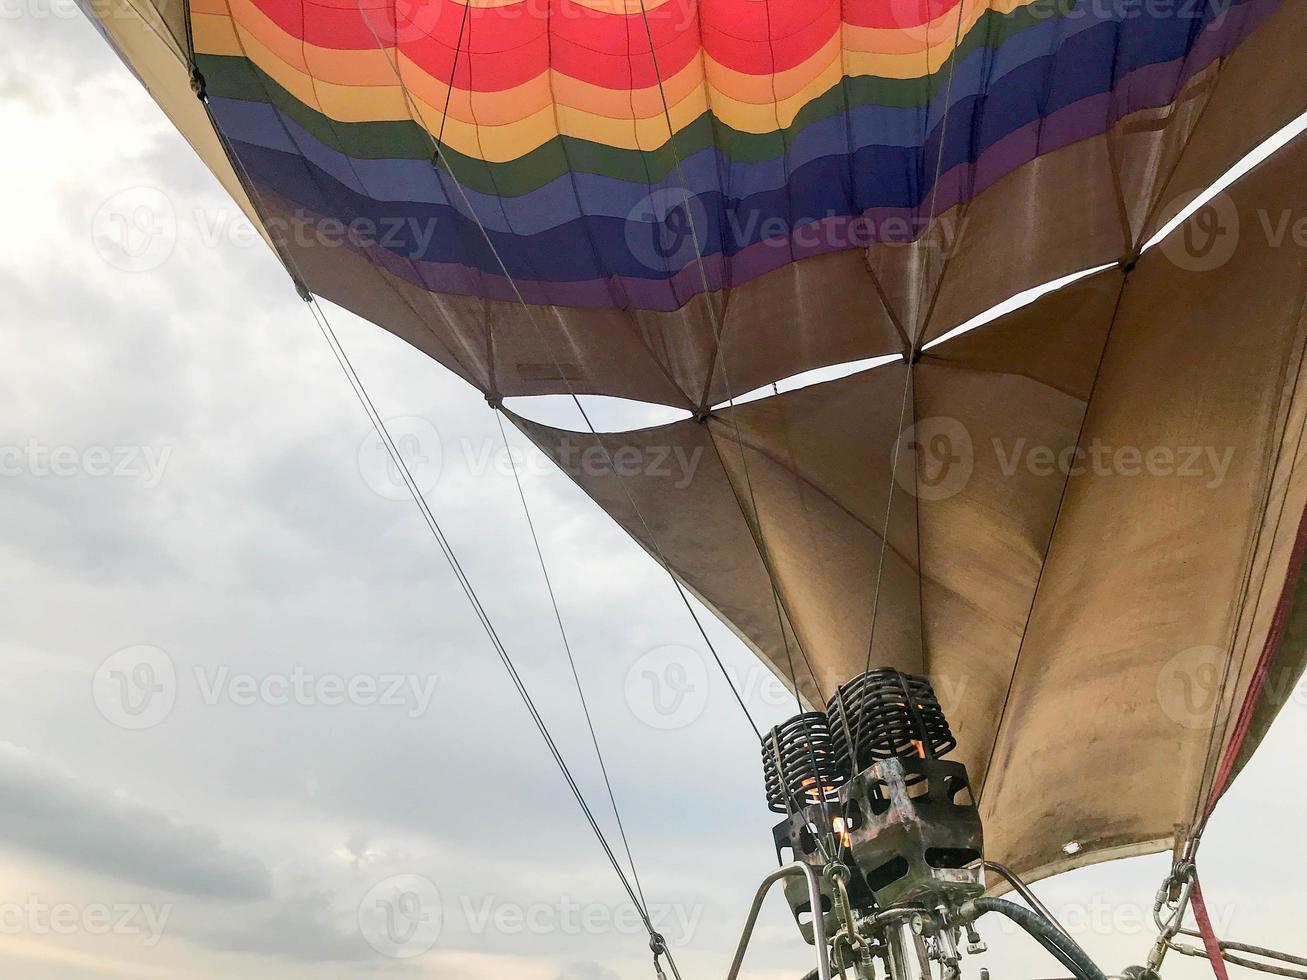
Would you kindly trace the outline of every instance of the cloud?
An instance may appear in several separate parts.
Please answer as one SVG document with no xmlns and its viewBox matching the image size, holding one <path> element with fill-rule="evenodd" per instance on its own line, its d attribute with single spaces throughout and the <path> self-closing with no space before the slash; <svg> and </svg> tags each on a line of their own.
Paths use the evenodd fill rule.
<svg viewBox="0 0 1307 980">
<path fill-rule="evenodd" d="M 202 922 L 183 925 L 179 931 L 194 941 L 221 952 L 251 953 L 313 963 L 358 961 L 376 957 L 357 931 L 338 910 L 332 893 L 328 891 L 310 891 L 281 898 L 273 902 L 244 910 L 236 916 L 205 917 Z"/>
<path fill-rule="evenodd" d="M 215 832 L 179 823 L 161 812 L 123 801 L 68 774 L 55 771 L 28 752 L 9 743 L 0 743 L 0 841 L 9 847 L 39 853 L 73 867 L 180 894 L 245 902 L 270 896 L 270 875 L 260 860 L 226 847 Z"/>
</svg>

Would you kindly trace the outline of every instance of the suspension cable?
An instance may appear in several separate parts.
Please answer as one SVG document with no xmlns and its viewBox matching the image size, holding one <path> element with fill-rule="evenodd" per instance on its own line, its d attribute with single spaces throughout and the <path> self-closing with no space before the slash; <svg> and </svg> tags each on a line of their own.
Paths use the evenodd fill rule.
<svg viewBox="0 0 1307 980">
<path fill-rule="evenodd" d="M 647 906 L 636 864 L 613 788 L 569 639 L 543 551 L 514 457 L 506 435 L 501 413 L 492 408 L 527 524 L 569 664 L 571 673 L 622 842 L 636 890 Z"/>
<path fill-rule="evenodd" d="M 437 159 L 443 159 L 450 172 L 454 186 L 519 304 L 542 341 L 554 367 L 587 427 L 588 431 L 618 477 L 618 483 L 642 526 L 659 562 L 667 572 L 693 621 L 752 730 L 761 739 L 761 734 L 736 685 L 710 638 L 683 585 L 673 570 L 649 524 L 626 484 L 620 467 L 613 466 L 611 453 L 592 422 L 570 380 L 559 361 L 547 334 L 541 326 L 531 305 L 527 303 L 518 285 L 472 204 L 449 159 L 442 152 L 443 143 L 423 124 L 397 65 L 391 58 L 360 2 L 356 0 L 356 6 L 397 79 L 411 116 L 431 142 Z M 441 134 L 446 120 L 442 117 Z"/>
<path fill-rule="evenodd" d="M 648 905 L 619 806 L 613 789 L 604 755 L 602 751 L 546 562 L 503 424 L 502 415 L 495 404 L 490 405 L 512 470 L 512 474 L 566 654 L 574 684 L 630 870 L 635 888 L 642 906 L 647 910 Z M 437 151 L 442 144 L 457 75 L 457 70 L 471 7 L 469 3 L 464 5 L 457 37 L 449 87 L 447 91 L 438 134 L 435 143 Z M 451 168 L 451 179 L 457 180 Z"/>
<path fill-rule="evenodd" d="M 606 839 L 545 722 L 456 554 L 413 478 L 410 470 L 390 435 L 374 404 L 317 300 L 315 296 L 308 301 L 316 322 L 355 394 L 381 439 L 386 450 L 449 564 L 544 741 L 627 893 L 651 933 L 655 933 L 646 907 L 637 895 Z"/>
<path fill-rule="evenodd" d="M 928 316 L 924 309 L 929 280 L 931 244 L 927 237 L 922 260 L 922 275 L 918 290 L 915 313 L 917 321 L 904 356 L 905 377 L 897 430 L 887 487 L 887 503 L 873 595 L 872 612 L 863 677 L 870 675 L 880 606 L 880 598 L 894 502 L 898 463 L 902 448 L 903 431 L 909 392 L 913 392 L 914 424 L 916 419 L 914 382 L 915 362 L 917 358 L 918 333 L 926 327 Z M 947 63 L 948 72 L 940 130 L 940 139 L 931 191 L 931 197 L 924 236 L 929 235 L 929 227 L 935 220 L 948 128 L 948 122 L 952 107 L 952 94 L 966 2 L 959 2 L 953 44 Z M 853 758 L 856 766 L 862 738 L 868 698 L 860 705 L 855 732 Z M 925 51 L 927 74 L 930 66 L 929 26 L 927 24 Z M 923 631 L 919 634 L 923 667 L 925 663 L 925 641 Z M 924 587 L 924 577 L 918 560 L 918 593 Z M 926 115 L 926 140 L 929 136 L 929 100 Z M 913 451 L 914 485 L 916 481 L 917 454 Z M 918 555 L 920 550 L 918 519 Z"/>
<path fill-rule="evenodd" d="M 684 207 L 694 249 L 702 294 L 714 340 L 715 365 L 720 363 L 729 408 L 735 408 L 722 331 L 712 299 L 703 246 L 698 231 L 691 199 L 692 195 L 677 142 L 677 137 L 663 80 L 645 0 L 638 1 L 668 134 L 668 143 L 684 196 Z M 780 636 L 783 645 L 797 709 L 805 734 L 808 752 L 814 772 L 819 772 L 812 735 L 804 710 L 800 683 L 787 629 L 788 611 L 784 610 L 776 574 L 767 549 L 764 526 L 749 468 L 738 412 L 732 410 L 730 417 L 756 533 L 751 534 L 768 579 Z M 819 849 L 827 863 L 836 860 L 838 851 L 834 842 L 835 825 L 824 789 L 819 784 L 815 789 L 822 812 L 823 833 L 816 836 Z M 796 630 L 793 637 L 813 682 L 817 699 L 826 705 L 819 681 Z M 711 372 L 706 384 L 711 387 Z"/>
<path fill-rule="evenodd" d="M 1198 881 L 1196 865 L 1191 856 L 1178 862 L 1159 888 L 1153 909 L 1153 920 L 1159 930 L 1159 935 L 1148 958 L 1146 970 L 1156 975 L 1163 963 L 1166 953 L 1171 950 L 1186 956 L 1208 959 L 1218 977 L 1224 970 L 1224 962 L 1261 972 L 1301 980 L 1307 980 L 1307 958 L 1251 944 L 1220 939 L 1213 933 Z M 1187 911 L 1193 911 L 1199 928 L 1191 929 L 1183 925 Z M 1203 943 L 1202 947 L 1176 941 L 1177 935 L 1199 940 Z M 1259 958 L 1253 961 L 1239 953 L 1248 954 Z"/>
<path fill-rule="evenodd" d="M 676 979 L 680 977 L 664 939 L 654 927 L 648 909 L 615 855 L 549 729 L 456 554 L 431 510 L 316 297 L 308 288 L 293 258 L 282 242 L 274 242 L 274 251 L 304 301 L 355 395 L 448 563 L 553 759 L 649 935 L 656 963 L 660 954 L 665 955 Z M 203 77 L 197 66 L 191 65 L 192 84 L 223 149 L 259 220 L 266 229 L 268 223 L 248 170 L 214 117 L 208 100 Z"/>
<path fill-rule="evenodd" d="M 702 294 L 714 339 L 716 360 L 721 366 L 728 407 L 734 409 L 734 398 L 728 372 L 726 353 L 722 340 L 722 330 L 712 298 L 702 242 L 699 235 L 691 201 L 691 192 L 677 143 L 675 130 L 657 56 L 656 48 L 645 0 L 638 1 L 669 138 L 668 144 L 673 156 L 674 165 L 685 196 L 684 201 L 687 222 L 694 247 Z M 767 550 L 762 519 L 749 470 L 738 414 L 733 411 L 731 417 L 743 475 L 756 529 L 755 544 L 769 581 L 780 635 L 784 647 L 798 712 L 803 713 L 802 697 L 786 625 L 788 617 L 784 611 L 776 576 Z M 794 638 L 816 687 L 816 697 L 824 702 L 817 678 L 801 641 L 795 631 Z"/>
</svg>

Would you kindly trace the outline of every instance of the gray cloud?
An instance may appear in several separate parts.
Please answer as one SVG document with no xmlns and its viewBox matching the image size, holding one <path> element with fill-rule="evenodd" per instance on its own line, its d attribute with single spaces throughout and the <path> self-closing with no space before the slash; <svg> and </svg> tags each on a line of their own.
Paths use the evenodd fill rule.
<svg viewBox="0 0 1307 980">
<path fill-rule="evenodd" d="M 75 868 L 94 871 L 125 881 L 182 894 L 238 901 L 258 900 L 269 896 L 270 876 L 258 859 L 226 847 L 215 832 L 179 823 L 163 813 L 123 801 L 69 775 L 56 772 L 28 752 L 7 743 L 0 743 L 0 840 L 5 846 L 46 855 Z"/>
<path fill-rule="evenodd" d="M 332 893 L 323 891 L 297 894 L 246 910 L 234 916 L 215 916 L 183 927 L 187 937 L 213 950 L 230 953 L 250 953 L 312 963 L 331 962 L 352 962 L 375 958 L 355 927 L 351 929 L 342 919 Z"/>
</svg>

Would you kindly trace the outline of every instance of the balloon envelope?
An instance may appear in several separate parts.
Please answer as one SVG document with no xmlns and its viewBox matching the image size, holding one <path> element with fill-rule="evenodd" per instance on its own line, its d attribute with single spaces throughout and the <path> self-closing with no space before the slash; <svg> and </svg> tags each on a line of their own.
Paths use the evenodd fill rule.
<svg viewBox="0 0 1307 980">
<path fill-rule="evenodd" d="M 1297 624 L 1298 531 L 1307 498 L 1300 466 L 1303 256 L 1254 229 L 1260 211 L 1304 205 L 1304 152 L 1291 146 L 1142 258 L 1141 249 L 1187 202 L 1273 131 L 1307 110 L 1307 8 L 1282 0 L 1139 5 L 959 0 L 635 0 L 190 0 L 105 0 L 93 8 L 102 29 L 304 285 L 402 336 L 492 397 L 591 392 L 688 409 L 694 420 L 604 438 L 605 467 L 584 467 L 572 450 L 584 437 L 514 417 L 517 424 L 814 704 L 868 662 L 930 673 L 950 715 L 988 822 L 991 855 L 1030 875 L 1165 846 L 1203 818 L 1275 714 L 1270 689 L 1302 671 L 1301 644 L 1283 642 Z M 898 352 L 895 363 L 733 407 L 734 396 L 810 370 Z M 1109 266 L 1016 312 L 924 350 L 959 325 L 1029 287 Z M 681 474 L 652 465 L 669 457 L 695 463 Z"/>
</svg>

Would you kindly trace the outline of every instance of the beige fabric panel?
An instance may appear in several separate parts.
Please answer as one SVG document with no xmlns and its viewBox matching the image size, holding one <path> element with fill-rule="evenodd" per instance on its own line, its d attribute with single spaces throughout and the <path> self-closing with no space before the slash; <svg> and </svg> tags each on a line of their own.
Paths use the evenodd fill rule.
<svg viewBox="0 0 1307 980">
<path fill-rule="evenodd" d="M 984 777 L 999 715 L 1019 649 L 1065 481 L 1056 460 L 1076 443 L 1123 276 L 1112 270 L 1076 284 L 1033 305 L 928 351 L 920 363 L 915 438 L 920 446 L 918 477 L 928 667 L 959 739 L 959 754 L 978 783 Z"/>
<path fill-rule="evenodd" d="M 181 60 L 188 63 L 190 59 L 191 49 L 187 21 L 187 0 L 129 0 L 143 19 L 161 26 L 176 46 L 176 50 Z"/>
<path fill-rule="evenodd" d="M 1121 188 L 1128 252 L 1135 252 L 1146 240 L 1144 232 L 1182 155 L 1193 142 L 1200 148 L 1211 142 L 1219 142 L 1221 134 L 1213 132 L 1205 116 L 1214 91 L 1221 85 L 1232 65 L 1218 61 L 1210 65 L 1186 84 L 1172 104 L 1159 109 L 1138 112 L 1118 126 L 1111 141 L 1112 164 Z M 1237 78 L 1229 87 L 1238 89 Z M 1237 156 L 1232 153 L 1228 159 L 1231 163 Z"/>
<path fill-rule="evenodd" d="M 927 343 L 1022 291 L 1117 260 L 1130 251 L 1109 157 L 1108 136 L 1099 136 L 1049 153 L 1002 179 L 967 206 L 956 220 L 960 234 L 947 257 L 947 264 L 929 320 L 920 336 Z"/>
<path fill-rule="evenodd" d="M 1156 212 L 1139 240 L 1146 242 L 1192 200 L 1265 139 L 1307 111 L 1307 3 L 1285 3 L 1230 56 L 1212 88 L 1210 102 L 1204 106 L 1198 134 L 1187 144 L 1164 190 L 1159 193 Z"/>
<path fill-rule="evenodd" d="M 170 30 L 164 30 L 153 7 L 124 0 L 97 0 L 96 9 L 99 25 L 122 56 L 137 73 L 156 102 L 264 238 L 268 237 L 247 194 L 231 165 L 203 106 L 191 89 L 189 69 L 181 58 L 181 51 Z M 174 19 L 179 6 L 165 8 Z"/>
<path fill-rule="evenodd" d="M 796 649 L 783 609 L 779 617 L 759 548 L 705 424 L 692 420 L 645 430 L 596 436 L 547 427 L 506 411 L 515 424 L 659 562 L 664 555 L 668 565 L 686 585 L 773 665 L 779 676 L 789 680 L 785 649 Z M 819 686 L 797 655 L 795 669 L 800 690 L 814 693 Z"/>
<path fill-rule="evenodd" d="M 781 379 L 818 368 L 902 351 L 905 345 L 892 316 L 882 302 L 863 252 L 856 250 L 829 254 L 795 263 L 729 291 L 721 330 L 722 348 L 712 367 L 712 379 L 705 405 L 715 405 Z"/>
<path fill-rule="evenodd" d="M 475 377 L 478 388 L 505 397 L 558 393 L 605 394 L 693 410 L 719 404 L 793 372 L 895 352 L 903 346 L 883 306 L 877 302 L 861 253 L 834 253 L 774 271 L 734 291 L 698 297 L 679 310 L 668 312 L 560 308 L 429 292 L 403 277 L 383 271 L 360 255 L 340 247 L 324 258 L 321 248 L 293 248 L 292 257 L 317 292 L 410 340 L 424 332 L 431 337 L 418 347 L 431 354 L 433 340 L 461 353 L 463 377 Z M 425 331 L 415 333 L 402 314 L 393 322 L 372 291 L 403 292 L 406 305 L 429 321 Z M 717 357 L 716 331 L 726 339 Z M 795 329 L 798 323 L 812 324 L 808 330 Z M 269 202 L 269 211 L 286 206 Z"/>
<path fill-rule="evenodd" d="M 1298 248 L 1273 246 L 1260 234 L 1244 234 L 1238 249 L 1220 269 L 1191 270 L 1192 259 L 1177 247 L 1148 252 L 1127 283 L 1089 410 L 1082 444 L 1132 452 L 1106 467 L 1090 467 L 1069 480 L 982 797 L 991 845 L 1016 868 L 1036 874 L 1060 862 L 1062 846 L 1073 840 L 1090 853 L 1163 839 L 1190 822 L 1195 802 L 1205 795 L 1212 728 L 1241 698 L 1249 674 L 1247 658 L 1260 653 L 1268 620 L 1262 601 L 1277 594 L 1286 572 L 1285 537 L 1296 537 L 1298 515 L 1282 523 L 1270 503 L 1291 481 L 1275 478 L 1281 453 L 1300 434 L 1285 435 L 1291 392 L 1301 370 L 1303 254 Z M 1270 202 L 1300 211 L 1307 202 L 1307 157 L 1300 149 L 1274 159 L 1231 192 L 1232 207 L 1249 216 Z M 1230 661 L 1235 687 L 1222 703 L 1212 682 Z M 1139 455 L 1171 452 L 1171 462 L 1141 466 Z"/>
<path fill-rule="evenodd" d="M 900 486 L 893 487 L 895 507 L 889 508 L 891 488 L 884 480 L 866 480 L 867 473 L 887 471 L 897 438 L 900 417 L 910 403 L 906 368 L 901 364 L 722 411 L 708 425 L 744 516 L 757 528 L 776 577 L 778 589 L 805 652 L 812 656 L 822 695 L 866 666 L 869 643 L 874 640 L 873 661 L 920 671 L 921 656 L 915 508 L 913 498 Z M 886 557 L 874 638 L 871 627 L 881 549 Z M 889 538 L 882 543 L 887 512 L 892 514 Z M 772 650 L 769 657 L 784 668 L 783 652 Z"/>
</svg>

